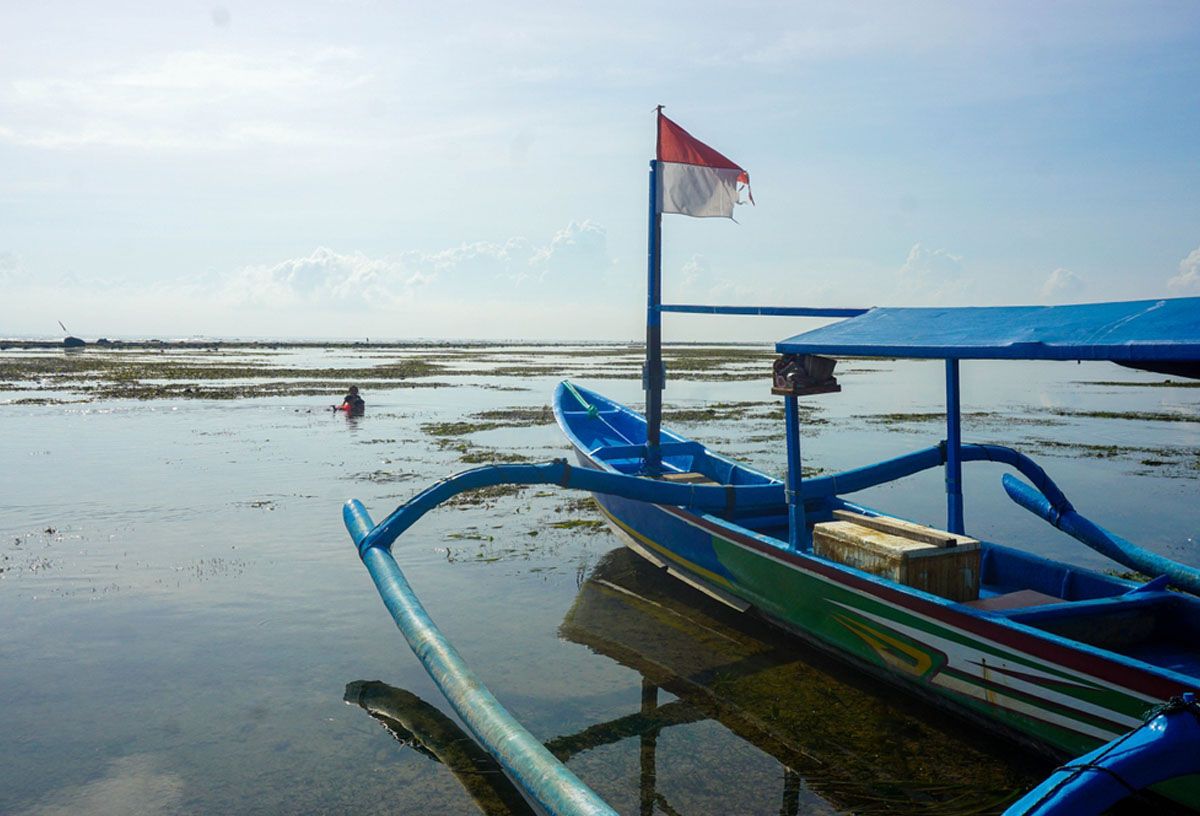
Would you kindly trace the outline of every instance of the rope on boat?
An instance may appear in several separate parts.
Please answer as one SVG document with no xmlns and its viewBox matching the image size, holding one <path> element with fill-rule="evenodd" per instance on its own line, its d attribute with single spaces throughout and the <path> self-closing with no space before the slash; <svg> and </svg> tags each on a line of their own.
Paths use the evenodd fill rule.
<svg viewBox="0 0 1200 816">
<path fill-rule="evenodd" d="M 1004 816 L 1079 816 L 1106 812 L 1111 805 L 1154 784 L 1200 771 L 1200 755 L 1193 749 L 1200 736 L 1200 708 L 1193 693 L 1188 692 L 1150 710 L 1141 725 L 1070 763 L 1058 768 L 1049 777 L 1007 809 Z"/>
<path fill-rule="evenodd" d="M 579 392 L 572 383 L 564 379 L 562 384 L 572 395 L 586 410 L 587 415 L 592 418 L 596 418 L 599 414 L 598 408 L 594 405 L 588 402 Z"/>
</svg>

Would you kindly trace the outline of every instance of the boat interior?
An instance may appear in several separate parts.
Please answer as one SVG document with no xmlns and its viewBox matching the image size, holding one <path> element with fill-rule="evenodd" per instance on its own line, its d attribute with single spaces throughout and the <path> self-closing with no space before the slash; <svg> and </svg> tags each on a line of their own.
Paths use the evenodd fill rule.
<svg viewBox="0 0 1200 816">
<path fill-rule="evenodd" d="M 1191 676 L 1200 675 L 1200 598 L 1167 589 L 1165 577 L 1141 583 L 1058 562 L 1022 550 L 981 541 L 977 596 L 957 604 L 981 616 L 1003 618 L 1058 636 Z M 638 475 L 644 467 L 645 421 L 640 415 L 587 391 L 597 404 L 588 411 L 559 405 L 564 420 L 588 454 L 623 474 Z M 662 471 L 657 478 L 695 484 L 736 485 L 779 484 L 777 479 L 713 453 L 698 443 L 662 429 Z M 736 509 L 712 515 L 763 538 L 785 550 L 788 546 L 787 506 L 781 501 L 777 508 Z M 810 525 L 833 521 L 835 511 L 846 510 L 883 518 L 890 517 L 835 497 L 806 503 L 806 516 Z M 602 418 L 603 422 L 580 422 L 583 416 Z M 587 439 L 577 436 L 584 425 Z"/>
</svg>

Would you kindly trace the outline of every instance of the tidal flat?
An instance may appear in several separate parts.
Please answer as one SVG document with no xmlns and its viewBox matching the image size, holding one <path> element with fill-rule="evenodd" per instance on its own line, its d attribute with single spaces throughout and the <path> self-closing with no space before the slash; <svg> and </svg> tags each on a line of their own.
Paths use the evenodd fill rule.
<svg viewBox="0 0 1200 816">
<path fill-rule="evenodd" d="M 77 350 L 28 345 L 0 350 L 0 621 L 0 813 L 519 812 L 502 791 L 485 791 L 455 775 L 452 715 L 387 615 L 341 524 L 341 503 L 359 497 L 377 518 L 446 474 L 491 461 L 547 461 L 569 452 L 548 408 L 555 383 L 566 377 L 640 407 L 640 349 L 634 344 L 427 343 L 341 344 L 128 343 Z M 1054 765 L 879 685 L 745 616 L 738 616 L 645 567 L 619 545 L 587 496 L 549 488 L 500 487 L 460 496 L 420 521 L 395 547 L 397 559 L 432 615 L 502 702 L 620 812 L 701 813 L 991 813 Z M 1099 364 L 963 363 L 964 440 L 1007 443 L 1037 458 L 1085 515 L 1144 546 L 1190 564 L 1200 563 L 1200 390 L 1163 386 L 1163 378 Z M 805 472 L 838 472 L 931 444 L 943 437 L 941 365 L 872 359 L 839 364 L 843 392 L 803 399 Z M 785 464 L 779 400 L 769 394 L 770 347 L 669 345 L 665 423 L 721 451 L 779 476 Z M 998 484 L 1005 468 L 980 462 L 965 472 L 967 529 L 973 534 L 1102 569 L 1113 565 L 1010 503 Z M 916 521 L 942 525 L 945 510 L 941 473 L 926 473 L 857 497 Z M 364 417 L 329 410 L 354 383 L 368 400 Z M 654 737 L 652 775 L 643 747 Z"/>
</svg>

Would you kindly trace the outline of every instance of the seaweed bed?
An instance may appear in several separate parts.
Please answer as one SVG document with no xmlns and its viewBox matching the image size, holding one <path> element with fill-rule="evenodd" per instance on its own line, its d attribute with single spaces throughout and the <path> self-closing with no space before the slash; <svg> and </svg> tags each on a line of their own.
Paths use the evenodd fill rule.
<svg viewBox="0 0 1200 816">
<path fill-rule="evenodd" d="M 1200 388 L 1200 382 L 1171 380 L 1164 380 L 1152 382 L 1124 381 L 1079 381 L 1078 384 L 1085 385 L 1112 387 L 1162 388 Z"/>
<path fill-rule="evenodd" d="M 218 400 L 330 394 L 351 382 L 369 383 L 373 389 L 450 387 L 442 378 L 460 376 L 496 378 L 565 377 L 585 372 L 592 377 L 626 377 L 636 375 L 641 359 L 640 347 L 627 344 L 588 345 L 582 354 L 580 344 L 537 347 L 536 361 L 521 362 L 510 345 L 465 342 L 452 345 L 432 343 L 365 344 L 145 342 L 92 345 L 80 350 L 64 350 L 56 344 L 6 340 L 0 347 L 11 352 L 0 356 L 0 392 L 21 392 L 22 404 L 51 404 L 60 397 L 32 397 L 27 392 L 64 392 L 84 401 L 107 399 L 195 399 Z M 772 355 L 768 347 L 667 345 L 663 353 L 673 379 L 714 381 L 755 379 L 765 376 Z M 281 361 L 282 352 L 299 349 L 354 351 L 357 363 L 343 366 L 288 366 Z M 538 415 L 527 409 L 477 413 L 473 418 L 497 428 L 516 423 L 551 423 L 548 409 Z M 481 387 L 504 391 L 524 389 L 489 381 Z"/>
</svg>

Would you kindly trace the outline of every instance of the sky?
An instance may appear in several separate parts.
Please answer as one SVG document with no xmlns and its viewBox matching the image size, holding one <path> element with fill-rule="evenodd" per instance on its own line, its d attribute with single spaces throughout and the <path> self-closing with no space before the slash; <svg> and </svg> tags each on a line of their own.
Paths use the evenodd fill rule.
<svg viewBox="0 0 1200 816">
<path fill-rule="evenodd" d="M 1192 2 L 784 2 L 780 3 L 510 2 L 62 2 L 0 3 L 0 336 L 60 336 L 58 320 L 79 337 L 215 337 L 637 339 L 644 334 L 648 162 L 654 155 L 654 106 L 749 171 L 756 205 L 737 208 L 736 221 L 663 216 L 663 271 L 666 302 L 804 306 L 1032 304 L 1200 295 L 1200 4 Z M 666 315 L 666 340 L 772 340 L 816 325 L 801 319 Z"/>
</svg>

